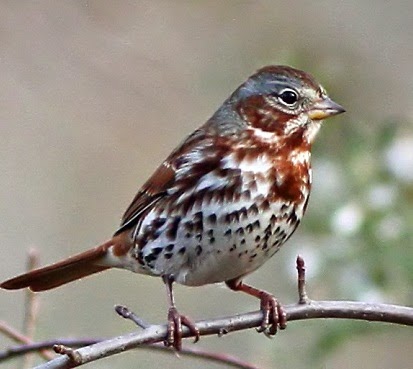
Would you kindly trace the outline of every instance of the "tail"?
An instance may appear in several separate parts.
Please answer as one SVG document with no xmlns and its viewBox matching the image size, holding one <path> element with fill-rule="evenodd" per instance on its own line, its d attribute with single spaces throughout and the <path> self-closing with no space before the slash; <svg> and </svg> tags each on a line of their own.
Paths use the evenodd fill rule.
<svg viewBox="0 0 413 369">
<path fill-rule="evenodd" d="M 115 239 L 111 239 L 103 244 L 85 252 L 75 255 L 64 260 L 48 266 L 34 270 L 8 280 L 0 284 L 1 288 L 9 290 L 21 289 L 28 287 L 33 291 L 41 291 L 48 290 L 101 271 L 108 269 L 110 266 L 99 265 L 99 261 L 103 261 L 110 247 L 116 245 Z"/>
</svg>

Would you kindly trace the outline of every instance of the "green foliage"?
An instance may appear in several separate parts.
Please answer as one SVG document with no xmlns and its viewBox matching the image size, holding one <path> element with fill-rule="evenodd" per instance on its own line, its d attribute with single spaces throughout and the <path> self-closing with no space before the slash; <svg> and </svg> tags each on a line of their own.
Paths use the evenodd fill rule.
<svg viewBox="0 0 413 369">
<path fill-rule="evenodd" d="M 304 222 L 305 230 L 321 242 L 314 246 L 314 251 L 319 253 L 322 247 L 321 267 L 315 281 L 321 288 L 329 290 L 328 295 L 338 298 L 412 305 L 413 295 L 411 287 L 413 283 L 413 254 L 412 250 L 413 232 L 413 209 L 412 205 L 413 183 L 411 179 L 413 168 L 404 170 L 406 155 L 413 157 L 413 133 L 409 136 L 402 133 L 402 122 L 389 120 L 373 128 L 362 122 L 348 123 L 343 115 L 340 122 L 333 122 L 334 128 L 327 128 L 321 141 L 335 144 L 316 144 L 314 155 L 314 191 L 310 206 L 310 215 Z M 376 325 L 371 325 L 355 321 L 330 324 L 318 332 L 317 339 L 312 346 L 312 355 L 319 360 L 336 348 L 344 341 L 353 338 L 359 334 L 371 334 L 380 328 Z M 400 145 L 407 140 L 412 143 L 410 151 L 408 144 Z M 327 245 L 322 239 L 328 239 Z"/>
</svg>

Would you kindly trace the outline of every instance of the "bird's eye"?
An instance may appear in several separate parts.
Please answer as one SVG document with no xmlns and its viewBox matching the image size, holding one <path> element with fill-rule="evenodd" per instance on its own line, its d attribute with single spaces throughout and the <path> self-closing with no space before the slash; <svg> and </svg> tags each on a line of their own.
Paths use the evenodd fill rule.
<svg viewBox="0 0 413 369">
<path fill-rule="evenodd" d="M 296 91 L 289 89 L 285 89 L 285 90 L 281 92 L 278 96 L 281 101 L 285 104 L 291 106 L 295 104 L 298 100 L 298 95 Z"/>
</svg>

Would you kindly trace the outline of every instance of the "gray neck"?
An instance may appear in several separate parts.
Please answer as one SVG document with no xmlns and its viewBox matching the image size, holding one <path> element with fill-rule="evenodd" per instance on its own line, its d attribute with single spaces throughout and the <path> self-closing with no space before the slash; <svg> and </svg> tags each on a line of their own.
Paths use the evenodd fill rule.
<svg viewBox="0 0 413 369">
<path fill-rule="evenodd" d="M 234 100 L 236 100 L 234 94 L 227 99 L 224 103 L 213 115 L 208 121 L 206 125 L 213 129 L 221 135 L 228 136 L 237 135 L 247 127 L 247 124 L 235 109 L 235 105 Z"/>
</svg>

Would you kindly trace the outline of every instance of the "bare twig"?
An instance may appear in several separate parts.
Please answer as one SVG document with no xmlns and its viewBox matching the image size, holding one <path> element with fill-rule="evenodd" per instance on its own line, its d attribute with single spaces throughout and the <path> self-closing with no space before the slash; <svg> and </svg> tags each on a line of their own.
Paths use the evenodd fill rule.
<svg viewBox="0 0 413 369">
<path fill-rule="evenodd" d="M 74 365 L 75 366 L 82 364 L 82 358 L 79 353 L 75 350 L 71 348 L 61 344 L 53 345 L 53 349 L 57 354 L 66 355 Z"/>
<path fill-rule="evenodd" d="M 322 318 L 355 319 L 361 320 L 386 322 L 390 323 L 413 326 L 413 308 L 394 305 L 339 301 L 312 301 L 307 304 L 288 305 L 284 307 L 288 321 Z M 36 369 L 64 369 L 76 367 L 89 362 L 135 348 L 141 345 L 163 341 L 167 332 L 167 325 L 154 325 L 142 331 L 136 332 L 103 341 L 74 351 L 76 355 L 76 364 L 67 355 L 59 357 L 36 367 Z M 217 335 L 224 330 L 230 332 L 257 327 L 262 323 L 262 311 L 258 311 L 240 315 L 196 322 L 201 335 Z M 183 327 L 183 337 L 190 337 L 190 332 L 187 327 Z"/>
<path fill-rule="evenodd" d="M 91 345 L 95 343 L 103 341 L 105 339 L 90 338 L 80 339 L 78 338 L 74 339 L 68 338 L 70 339 L 57 339 L 49 340 L 38 342 L 32 342 L 25 344 L 13 346 L 6 349 L 0 352 L 0 362 L 31 352 L 37 352 L 40 350 L 44 350 L 48 349 L 52 350 L 55 345 L 61 345 L 75 347 L 81 347 Z M 50 353 L 50 357 L 44 359 L 51 360 L 56 356 Z"/>
<path fill-rule="evenodd" d="M 39 303 L 38 296 L 29 289 L 27 289 L 25 297 L 25 312 L 23 326 L 23 333 L 30 341 L 34 337 L 39 308 Z M 38 252 L 34 248 L 30 248 L 28 252 L 27 259 L 27 263 L 26 270 L 30 271 L 34 269 L 38 266 L 39 256 Z M 25 355 L 22 367 L 24 368 L 28 368 L 32 367 L 33 357 L 32 355 Z"/>
<path fill-rule="evenodd" d="M 192 356 L 211 360 L 223 363 L 227 365 L 237 367 L 237 368 L 248 369 L 256 368 L 256 367 L 231 355 L 225 354 L 206 352 L 206 351 L 194 348 L 181 348 L 178 354 L 183 354 L 187 356 Z M 125 306 L 120 305 L 116 305 L 115 310 L 120 316 L 131 321 L 143 329 L 147 329 L 151 327 L 151 325 L 138 316 L 128 308 Z M 164 345 L 156 344 L 149 345 L 145 345 L 145 348 L 158 350 L 171 352 L 170 349 Z M 224 333 L 219 332 L 218 336 L 222 336 Z"/>
<path fill-rule="evenodd" d="M 16 342 L 23 343 L 29 343 L 31 340 L 21 333 L 14 328 L 10 326 L 5 322 L 4 321 L 0 321 L 0 333 L 4 334 L 7 338 L 8 337 Z"/>
<path fill-rule="evenodd" d="M 119 315 L 125 319 L 129 319 L 130 320 L 143 329 L 148 329 L 151 325 L 139 317 L 125 306 L 121 305 L 115 305 L 115 310 L 118 314 Z"/>
<path fill-rule="evenodd" d="M 82 338 L 78 339 L 60 339 L 38 342 L 30 344 L 11 347 L 6 350 L 0 352 L 0 362 L 4 361 L 17 356 L 30 352 L 35 352 L 42 349 L 49 348 L 60 345 L 66 347 L 68 346 L 73 348 L 87 346 L 103 341 L 105 339 L 91 338 Z M 257 367 L 238 358 L 231 355 L 225 354 L 207 352 L 194 347 L 184 347 L 180 353 L 182 355 L 205 359 L 221 363 L 225 363 L 228 367 L 233 367 L 241 369 L 257 369 Z M 171 354 L 173 351 L 162 344 L 154 344 L 150 345 L 145 345 L 141 347 L 142 349 L 159 351 Z"/>
<path fill-rule="evenodd" d="M 116 312 L 124 318 L 131 320 L 144 329 L 142 331 L 100 341 L 95 339 L 90 339 L 85 341 L 77 340 L 63 340 L 33 344 L 24 335 L 17 341 L 28 340 L 28 344 L 23 346 L 11 348 L 0 353 L 0 361 L 27 352 L 53 346 L 55 352 L 62 354 L 62 356 L 40 365 L 34 369 L 64 369 L 77 367 L 92 361 L 109 356 L 144 345 L 148 348 L 160 350 L 168 350 L 157 343 L 164 341 L 167 331 L 167 325 L 151 325 L 147 323 L 127 308 L 119 305 L 115 307 Z M 413 308 L 383 304 L 374 304 L 359 302 L 333 301 L 311 301 L 307 296 L 305 288 L 305 267 L 303 259 L 299 256 L 297 260 L 299 304 L 284 306 L 288 321 L 323 318 L 354 319 L 372 321 L 378 321 L 413 326 Z M 229 317 L 205 321 L 199 321 L 196 325 L 201 335 L 210 335 L 215 334 L 219 336 L 232 332 L 260 326 L 262 322 L 262 312 L 258 311 Z M 239 368 L 250 369 L 255 367 L 251 365 L 226 355 L 206 352 L 194 349 L 184 348 L 182 353 L 226 363 Z M 19 337 L 19 333 L 14 332 L 6 325 L 0 326 L 0 330 L 13 337 Z M 183 330 L 183 337 L 191 337 L 191 331 L 184 325 Z M 70 347 L 78 347 L 83 344 L 87 346 L 76 350 Z"/>
<path fill-rule="evenodd" d="M 306 290 L 305 271 L 305 266 L 304 259 L 299 255 L 298 254 L 296 261 L 296 265 L 298 276 L 298 291 L 299 299 L 298 303 L 301 304 L 306 304 L 310 302 L 310 298 L 309 300 Z"/>
<path fill-rule="evenodd" d="M 33 343 L 32 339 L 34 335 L 39 307 L 37 296 L 32 291 L 28 290 L 26 295 L 25 306 L 25 311 L 23 327 L 23 334 L 4 322 L 0 322 L 0 332 L 17 342 L 22 343 L 27 346 Z M 30 249 L 28 253 L 27 262 L 27 270 L 29 271 L 37 267 L 38 261 L 38 252 L 34 249 Z M 37 350 L 39 355 L 43 357 L 46 360 L 52 360 L 54 356 L 48 350 L 44 349 L 45 350 Z M 32 355 L 25 355 L 22 366 L 24 368 L 28 368 L 32 366 Z"/>
<path fill-rule="evenodd" d="M 6 323 L 2 321 L 0 321 L 0 333 L 1 333 L 15 341 L 19 343 L 23 343 L 24 345 L 22 346 L 29 346 L 33 344 L 32 340 L 31 340 L 27 337 Z M 53 359 L 54 355 L 45 350 L 41 350 L 39 353 L 45 360 L 49 360 Z M 2 360 L 2 356 L 1 354 L 9 351 L 7 350 L 0 353 L 0 361 Z M 10 357 L 12 356 L 16 356 L 14 355 L 10 355 Z M 48 346 L 49 348 L 52 346 Z M 38 351 L 39 349 L 35 350 Z"/>
</svg>

